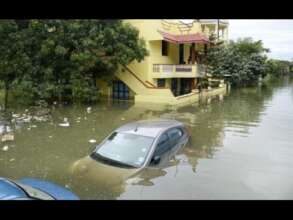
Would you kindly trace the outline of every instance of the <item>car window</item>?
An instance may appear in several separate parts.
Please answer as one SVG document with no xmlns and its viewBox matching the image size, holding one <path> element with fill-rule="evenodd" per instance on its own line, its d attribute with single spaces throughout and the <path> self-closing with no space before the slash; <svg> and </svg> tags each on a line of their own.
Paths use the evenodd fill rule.
<svg viewBox="0 0 293 220">
<path fill-rule="evenodd" d="M 123 165 L 122 164 L 131 166 L 138 167 L 142 166 L 151 147 L 153 142 L 154 138 L 140 135 L 124 133 L 115 132 L 91 155 L 104 161 L 112 162 L 110 164 L 118 164 Z"/>
<path fill-rule="evenodd" d="M 169 138 L 168 138 L 167 134 L 163 134 L 160 138 L 158 142 L 158 147 L 164 144 L 168 141 Z"/>
<path fill-rule="evenodd" d="M 164 154 L 168 149 L 168 147 L 170 144 L 170 140 L 167 134 L 165 133 L 166 134 L 162 134 L 161 137 L 160 137 L 154 153 L 154 156 L 160 156 Z"/>
<path fill-rule="evenodd" d="M 178 128 L 173 128 L 175 129 L 172 129 L 167 132 L 169 137 L 170 137 L 171 140 L 176 140 L 180 139 L 183 135 L 183 131 L 182 130 Z"/>
</svg>

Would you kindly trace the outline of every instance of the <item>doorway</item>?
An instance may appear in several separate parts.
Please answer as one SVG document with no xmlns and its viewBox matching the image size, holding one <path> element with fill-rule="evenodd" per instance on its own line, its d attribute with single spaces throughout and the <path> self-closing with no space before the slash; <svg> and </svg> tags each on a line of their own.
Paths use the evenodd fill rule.
<svg viewBox="0 0 293 220">
<path fill-rule="evenodd" d="M 188 78 L 181 78 L 180 81 L 180 95 L 182 95 L 186 94 L 191 93 L 192 87 L 192 79 Z"/>
<path fill-rule="evenodd" d="M 178 79 L 176 78 L 172 78 L 171 81 L 171 90 L 174 96 L 177 96 L 178 94 L 177 90 L 178 86 Z"/>
</svg>

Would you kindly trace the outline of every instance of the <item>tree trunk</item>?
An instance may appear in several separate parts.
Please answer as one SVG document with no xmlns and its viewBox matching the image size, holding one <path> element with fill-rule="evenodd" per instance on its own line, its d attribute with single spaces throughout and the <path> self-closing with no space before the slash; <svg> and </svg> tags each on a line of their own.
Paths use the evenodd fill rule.
<svg viewBox="0 0 293 220">
<path fill-rule="evenodd" d="M 92 73 L 92 81 L 95 88 L 97 88 L 97 79 L 95 73 Z"/>
<path fill-rule="evenodd" d="M 8 106 L 8 98 L 9 86 L 7 82 L 5 84 L 5 89 L 4 104 L 4 110 L 5 112 Z"/>
</svg>

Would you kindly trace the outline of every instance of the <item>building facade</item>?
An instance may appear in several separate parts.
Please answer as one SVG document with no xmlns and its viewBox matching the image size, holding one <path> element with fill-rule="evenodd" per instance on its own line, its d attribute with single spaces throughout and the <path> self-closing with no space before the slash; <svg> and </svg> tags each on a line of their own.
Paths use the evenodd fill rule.
<svg viewBox="0 0 293 220">
<path fill-rule="evenodd" d="M 211 39 L 214 38 L 214 42 L 226 42 L 228 39 L 228 22 L 223 20 L 210 19 L 200 20 L 193 20 L 193 22 L 185 23 L 180 20 L 163 20 L 156 19 L 152 20 L 124 20 L 124 22 L 128 22 L 139 30 L 140 37 L 145 40 L 149 55 L 141 62 L 134 62 L 124 67 L 120 67 L 110 85 L 101 80 L 96 81 L 103 96 L 112 99 L 126 100 L 132 99 L 136 102 L 147 102 L 167 104 L 177 104 L 197 101 L 199 95 L 198 84 L 202 78 L 206 76 L 206 60 L 207 50 L 211 43 Z"/>
</svg>

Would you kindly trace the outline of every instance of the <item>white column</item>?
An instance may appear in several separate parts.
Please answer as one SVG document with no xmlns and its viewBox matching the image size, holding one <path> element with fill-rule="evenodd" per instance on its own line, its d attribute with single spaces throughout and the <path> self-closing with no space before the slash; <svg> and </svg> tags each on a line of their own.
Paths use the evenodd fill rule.
<svg viewBox="0 0 293 220">
<path fill-rule="evenodd" d="M 228 33 L 228 25 L 224 30 L 224 37 L 227 42 L 228 40 L 228 36 L 229 38 Z"/>
<path fill-rule="evenodd" d="M 218 38 L 219 28 L 219 19 L 216 19 L 216 38 Z"/>
</svg>

